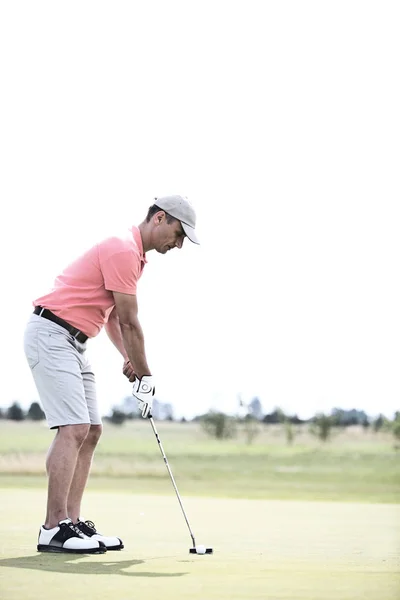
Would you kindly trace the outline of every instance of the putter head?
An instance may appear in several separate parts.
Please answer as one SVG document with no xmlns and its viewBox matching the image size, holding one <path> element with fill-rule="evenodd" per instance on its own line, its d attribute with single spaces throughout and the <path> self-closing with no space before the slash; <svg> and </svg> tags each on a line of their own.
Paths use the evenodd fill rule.
<svg viewBox="0 0 400 600">
<path fill-rule="evenodd" d="M 213 548 L 207 548 L 206 547 L 205 552 L 199 552 L 198 553 L 197 548 L 190 548 L 189 552 L 192 554 L 213 554 Z"/>
</svg>

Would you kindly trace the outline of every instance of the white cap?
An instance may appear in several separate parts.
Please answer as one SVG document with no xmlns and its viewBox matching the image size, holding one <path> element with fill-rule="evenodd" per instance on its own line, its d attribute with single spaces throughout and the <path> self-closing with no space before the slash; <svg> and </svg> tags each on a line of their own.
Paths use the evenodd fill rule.
<svg viewBox="0 0 400 600">
<path fill-rule="evenodd" d="M 188 239 L 194 243 L 198 244 L 200 243 L 195 232 L 196 218 L 196 214 L 194 208 L 186 197 L 178 195 L 173 195 L 171 196 L 167 196 L 154 199 L 154 204 L 167 213 L 180 221 L 183 229 Z"/>
</svg>

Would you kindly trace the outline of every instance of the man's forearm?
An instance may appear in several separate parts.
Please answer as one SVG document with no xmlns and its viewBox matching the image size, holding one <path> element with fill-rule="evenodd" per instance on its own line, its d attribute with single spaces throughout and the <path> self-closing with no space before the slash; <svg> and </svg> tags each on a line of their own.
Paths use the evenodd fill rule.
<svg viewBox="0 0 400 600">
<path fill-rule="evenodd" d="M 120 324 L 120 328 L 123 344 L 129 360 L 137 376 L 140 378 L 144 375 L 151 375 L 151 372 L 147 363 L 145 352 L 143 331 L 138 321 L 136 324 Z"/>
<path fill-rule="evenodd" d="M 140 377 L 151 374 L 146 359 L 144 347 L 144 336 L 140 324 L 130 325 L 121 325 L 117 316 L 113 314 L 105 326 L 106 332 L 112 342 L 122 355 L 126 361 L 129 360 L 137 376 Z"/>
<path fill-rule="evenodd" d="M 118 317 L 113 315 L 105 325 L 105 329 L 107 334 L 109 338 L 124 358 L 126 362 L 128 359 L 128 355 L 123 342 L 121 330 Z"/>
</svg>

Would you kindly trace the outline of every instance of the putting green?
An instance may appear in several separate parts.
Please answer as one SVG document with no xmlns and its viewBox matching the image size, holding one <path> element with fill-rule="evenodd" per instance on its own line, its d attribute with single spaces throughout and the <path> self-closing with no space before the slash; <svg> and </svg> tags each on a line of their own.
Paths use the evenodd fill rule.
<svg viewBox="0 0 400 600">
<path fill-rule="evenodd" d="M 122 536 L 126 550 L 96 556 L 48 555 L 35 552 L 37 532 L 43 517 L 45 490 L 1 489 L 0 494 L 1 526 L 0 551 L 0 599 L 5 600 L 77 600 L 91 598 L 98 600 L 164 599 L 219 600 L 225 599 L 302 600 L 399 600 L 400 593 L 400 506 L 387 504 L 358 504 L 193 498 L 183 500 L 198 543 L 213 546 L 215 555 L 189 556 L 190 536 L 175 496 L 146 496 L 88 491 L 86 497 L 83 517 L 93 519 L 103 533 Z"/>
</svg>

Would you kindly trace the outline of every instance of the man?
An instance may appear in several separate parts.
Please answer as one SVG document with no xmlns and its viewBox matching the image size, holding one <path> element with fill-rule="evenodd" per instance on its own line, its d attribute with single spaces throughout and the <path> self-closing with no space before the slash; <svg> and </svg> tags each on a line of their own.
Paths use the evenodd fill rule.
<svg viewBox="0 0 400 600">
<path fill-rule="evenodd" d="M 137 284 L 146 263 L 146 252 L 153 250 L 163 254 L 174 248 L 181 248 L 186 236 L 194 243 L 199 243 L 195 232 L 196 216 L 193 207 L 184 196 L 167 196 L 156 199 L 141 224 L 128 230 L 124 236 L 108 238 L 91 248 L 66 268 L 56 279 L 52 291 L 32 302 L 35 308 L 27 324 L 24 339 L 25 354 L 36 385 L 49 427 L 58 430 L 47 455 L 46 466 L 48 478 L 47 512 L 44 524 L 40 527 L 37 550 L 45 552 L 102 553 L 108 550 L 119 550 L 123 548 L 123 541 L 117 537 L 104 536 L 97 531 L 92 521 L 84 521 L 81 516 L 81 504 L 89 473 L 94 452 L 102 431 L 101 418 L 97 404 L 94 374 L 86 356 L 86 340 L 96 336 L 104 325 L 108 336 L 124 358 L 123 373 L 133 384 L 133 393 L 144 419 L 150 415 L 155 387 L 153 377 L 146 357 L 143 332 L 138 319 Z"/>
</svg>

